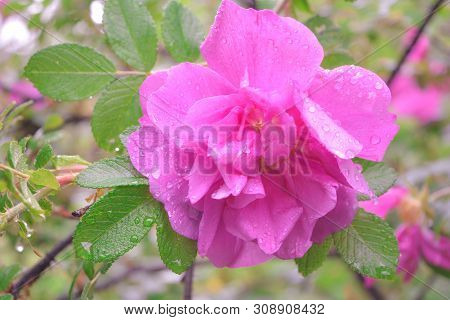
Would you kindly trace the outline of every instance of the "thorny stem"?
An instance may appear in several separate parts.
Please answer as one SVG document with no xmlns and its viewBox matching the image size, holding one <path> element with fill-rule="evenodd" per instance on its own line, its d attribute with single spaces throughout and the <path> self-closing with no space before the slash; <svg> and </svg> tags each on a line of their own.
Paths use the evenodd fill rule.
<svg viewBox="0 0 450 320">
<path fill-rule="evenodd" d="M 386 82 L 388 86 L 391 86 L 393 82 L 406 60 L 408 56 L 418 41 L 420 37 L 436 12 L 437 12 L 448 3 L 443 4 L 445 0 L 437 0 L 429 9 L 428 13 L 415 34 L 411 42 L 405 50 L 399 61 Z"/>
</svg>

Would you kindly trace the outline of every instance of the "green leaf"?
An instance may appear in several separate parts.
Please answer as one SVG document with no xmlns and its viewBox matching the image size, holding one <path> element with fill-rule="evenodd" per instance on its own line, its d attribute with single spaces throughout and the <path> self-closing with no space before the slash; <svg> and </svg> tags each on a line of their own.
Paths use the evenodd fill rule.
<svg viewBox="0 0 450 320">
<path fill-rule="evenodd" d="M 90 48 L 74 44 L 62 44 L 43 49 L 32 56 L 25 68 L 25 75 L 43 95 L 59 100 L 80 100 L 94 95 L 110 82 L 114 80 L 115 67 L 109 60 L 99 53 Z"/>
<path fill-rule="evenodd" d="M 6 291 L 12 282 L 12 281 L 15 277 L 20 271 L 20 266 L 18 265 L 11 265 L 13 266 L 4 267 L 0 268 L 0 291 Z"/>
<path fill-rule="evenodd" d="M 45 144 L 39 151 L 37 155 L 36 154 L 35 167 L 36 168 L 38 169 L 44 167 L 51 159 L 53 156 L 53 150 L 50 144 Z"/>
<path fill-rule="evenodd" d="M 103 20 L 105 31 L 109 42 L 117 55 L 131 66 L 142 71 L 150 71 L 156 61 L 157 51 L 157 40 L 155 24 L 149 12 L 142 1 L 132 0 L 107 0 L 105 6 Z"/>
<path fill-rule="evenodd" d="M 74 165 L 90 165 L 90 163 L 79 156 L 77 155 L 58 155 L 54 157 L 53 156 L 52 161 L 55 167 L 58 168 Z"/>
<path fill-rule="evenodd" d="M 316 34 L 316 36 L 321 34 L 322 33 L 326 30 L 333 28 L 334 26 L 333 22 L 329 19 L 328 18 L 317 15 L 313 17 L 312 17 L 306 21 L 305 25 L 312 31 Z"/>
<path fill-rule="evenodd" d="M 346 263 L 362 275 L 379 279 L 392 279 L 396 272 L 399 253 L 397 240 L 394 234 L 394 230 L 389 226 L 387 222 L 376 216 L 360 210 L 353 221 L 351 226 L 333 235 L 334 242 L 338 251 Z"/>
<path fill-rule="evenodd" d="M 344 53 L 339 52 L 335 52 L 325 56 L 322 62 L 321 67 L 328 69 L 332 69 L 343 65 L 350 65 L 355 64 L 355 60 L 350 56 Z"/>
<path fill-rule="evenodd" d="M 83 260 L 82 265 L 83 270 L 87 277 L 91 280 L 95 277 L 95 270 L 94 263 L 91 261 L 87 260 Z"/>
<path fill-rule="evenodd" d="M 293 0 L 293 4 L 295 9 L 308 13 L 312 13 L 308 0 Z"/>
<path fill-rule="evenodd" d="M 147 179 L 138 173 L 131 164 L 127 155 L 114 158 L 101 160 L 93 164 L 83 171 L 78 175 L 76 181 L 80 186 L 88 188 L 103 188 L 134 185 L 147 185 L 148 183 Z"/>
<path fill-rule="evenodd" d="M 203 37 L 201 24 L 193 14 L 185 7 L 178 2 L 172 0 L 165 9 L 161 27 L 162 29 L 162 36 L 165 46 L 172 57 L 178 62 L 187 61 L 195 61 L 199 56 L 199 46 Z"/>
<path fill-rule="evenodd" d="M 374 162 L 362 159 L 354 159 L 354 162 L 362 166 L 362 173 L 370 188 L 372 189 L 376 196 L 381 196 L 386 192 L 394 185 L 396 181 L 398 176 L 394 169 L 381 162 Z M 371 199 L 369 196 L 363 195 L 359 195 L 358 200 L 362 201 Z"/>
<path fill-rule="evenodd" d="M 166 266 L 175 273 L 180 274 L 187 270 L 193 263 L 197 254 L 197 245 L 196 241 L 187 238 L 175 232 L 172 228 L 168 219 L 168 215 L 165 211 L 161 211 L 158 218 L 157 233 L 157 240 L 160 257 Z"/>
<path fill-rule="evenodd" d="M 316 270 L 322 265 L 325 260 L 327 256 L 332 243 L 331 237 L 327 237 L 321 244 L 313 244 L 312 246 L 303 257 L 295 260 L 298 267 L 298 271 L 305 277 L 310 274 Z"/>
<path fill-rule="evenodd" d="M 54 190 L 59 190 L 60 186 L 55 176 L 48 170 L 41 168 L 32 173 L 29 180 L 32 183 L 40 186 L 44 186 L 50 188 Z"/>
<path fill-rule="evenodd" d="M 0 295 L 0 300 L 13 300 L 14 298 L 12 294 L 7 294 L 3 295 Z"/>
<path fill-rule="evenodd" d="M 44 127 L 44 131 L 50 131 L 54 130 L 58 128 L 62 125 L 64 124 L 64 119 L 58 114 L 52 114 L 46 119 L 43 129 Z"/>
<path fill-rule="evenodd" d="M 90 207 L 78 225 L 74 237 L 74 246 L 78 257 L 96 262 L 113 261 L 124 254 L 138 244 L 147 234 L 156 220 L 157 215 L 162 209 L 161 205 L 152 198 L 150 194 L 147 186 L 129 186 L 127 187 L 119 187 L 113 190 L 104 196 Z"/>
<path fill-rule="evenodd" d="M 105 150 L 118 152 L 122 147 L 119 136 L 126 128 L 138 124 L 138 120 L 141 115 L 141 111 L 139 99 L 139 88 L 145 77 L 128 77 L 114 82 L 103 91 L 95 106 L 91 123 L 93 135 L 98 145 Z"/>
</svg>

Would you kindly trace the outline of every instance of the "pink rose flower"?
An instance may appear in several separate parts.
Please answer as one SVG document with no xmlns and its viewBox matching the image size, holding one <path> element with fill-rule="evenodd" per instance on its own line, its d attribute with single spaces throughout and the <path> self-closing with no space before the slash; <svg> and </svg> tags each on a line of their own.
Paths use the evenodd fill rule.
<svg viewBox="0 0 450 320">
<path fill-rule="evenodd" d="M 183 63 L 148 77 L 140 88 L 143 116 L 140 120 L 141 128 L 129 136 L 127 146 L 133 166 L 149 179 L 150 191 L 156 199 L 163 203 L 173 228 L 177 233 L 197 241 L 199 255 L 208 257 L 217 267 L 238 267 L 255 265 L 273 258 L 290 259 L 303 256 L 314 242 L 322 242 L 328 235 L 349 225 L 354 217 L 357 205 L 356 192 L 372 194 L 361 173 L 361 167 L 350 160 L 356 156 L 375 161 L 381 160 L 390 142 L 398 130 L 394 116 L 387 111 L 390 100 L 390 91 L 382 80 L 372 72 L 356 66 L 345 66 L 332 70 L 320 69 L 324 51 L 313 33 L 296 20 L 278 16 L 273 11 L 244 9 L 229 0 L 223 0 L 213 25 L 200 50 L 209 67 Z"/>
<path fill-rule="evenodd" d="M 29 100 L 34 100 L 33 108 L 37 110 L 41 110 L 47 107 L 49 105 L 45 99 L 35 87 L 29 82 L 25 80 L 20 80 L 13 84 L 10 90 L 9 101 L 14 102 L 19 104 L 25 102 Z"/>
<path fill-rule="evenodd" d="M 427 36 L 425 35 L 421 35 L 413 48 L 407 57 L 409 61 L 414 62 L 418 62 L 422 61 L 427 57 L 430 46 L 430 42 Z M 405 38 L 403 40 L 403 44 L 405 47 L 409 46 L 417 32 L 417 28 L 411 28 L 406 34 Z"/>
<path fill-rule="evenodd" d="M 396 236 L 398 240 L 400 255 L 398 269 L 398 273 L 402 273 L 405 282 L 409 282 L 416 272 L 420 261 L 422 259 L 435 266 L 450 270 L 450 239 L 444 236 L 437 235 L 431 230 L 423 226 L 424 215 L 420 210 L 419 205 L 415 203 L 414 199 L 408 198 L 410 195 L 408 189 L 401 187 L 394 187 L 375 201 L 368 201 L 360 202 L 360 207 L 385 219 L 388 212 L 395 208 L 399 208 L 400 216 L 404 221 L 398 228 L 396 232 Z M 372 279 L 368 278 L 365 283 L 368 286 L 374 285 Z M 406 200 L 411 203 L 401 203 Z"/>
</svg>

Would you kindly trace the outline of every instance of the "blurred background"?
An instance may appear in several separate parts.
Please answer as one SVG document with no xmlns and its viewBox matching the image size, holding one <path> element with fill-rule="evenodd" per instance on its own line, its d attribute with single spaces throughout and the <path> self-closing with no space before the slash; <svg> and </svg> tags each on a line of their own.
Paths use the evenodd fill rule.
<svg viewBox="0 0 450 320">
<path fill-rule="evenodd" d="M 13 101 L 20 103 L 32 99 L 34 103 L 20 112 L 8 129 L 0 132 L 0 144 L 30 135 L 51 143 L 56 154 L 77 155 L 91 162 L 111 155 L 97 147 L 90 130 L 90 118 L 96 98 L 75 102 L 56 102 L 43 97 L 22 75 L 23 69 L 31 55 L 42 48 L 63 42 L 76 43 L 94 48 L 113 61 L 119 70 L 128 70 L 107 45 L 102 26 L 103 0 L 0 0 L 0 111 Z M 431 193 L 447 188 L 450 184 L 450 83 L 449 72 L 450 58 L 450 8 L 447 6 L 439 11 L 429 24 L 391 86 L 393 97 L 391 109 L 398 117 L 401 128 L 384 160 L 398 171 L 402 185 L 410 190 L 413 199 L 426 187 Z M 440 299 L 443 297 L 429 287 L 450 296 L 450 279 L 437 273 L 424 262 L 420 264 L 415 278 L 405 284 L 400 275 L 395 281 L 380 280 L 368 286 L 337 257 L 331 256 L 319 270 L 305 278 L 300 275 L 293 261 L 272 261 L 256 267 L 239 269 L 217 269 L 198 258 L 194 278 L 194 298 L 217 299 L 369 299 L 378 294 L 387 299 Z M 316 33 L 328 56 L 324 63 L 325 67 L 354 63 L 372 70 L 387 80 L 413 36 L 417 25 L 427 13 L 432 2 L 424 0 L 315 0 L 290 2 L 283 10 L 283 14 L 291 16 L 308 25 Z M 107 274 L 98 279 L 95 299 L 180 299 L 182 295 L 181 277 L 163 268 L 155 244 L 155 236 L 152 231 L 148 238 L 114 264 Z M 33 223 L 24 237 L 12 225 L 0 238 L 0 267 L 18 265 L 20 270 L 24 270 L 38 261 L 42 255 L 73 231 L 78 221 L 71 216 L 72 211 L 85 206 L 93 191 L 72 186 L 54 196 L 52 213 L 45 222 Z M 75 297 L 86 281 L 86 276 L 69 248 L 57 260 L 23 295 L 30 299 L 49 299 L 68 298 L 70 287 Z M 449 235 L 450 226 L 450 198 L 445 194 L 427 202 L 433 214 L 432 228 L 439 224 L 440 233 Z M 219 4 L 218 0 L 182 0 L 181 2 L 198 17 L 207 33 Z M 159 26 L 166 0 L 141 0 L 148 8 L 155 21 Z M 161 45 L 154 70 L 164 69 L 176 64 Z M 269 0 L 254 1 L 241 1 L 241 5 L 272 9 L 276 2 Z M 395 228 L 400 222 L 395 207 L 387 219 Z"/>
</svg>

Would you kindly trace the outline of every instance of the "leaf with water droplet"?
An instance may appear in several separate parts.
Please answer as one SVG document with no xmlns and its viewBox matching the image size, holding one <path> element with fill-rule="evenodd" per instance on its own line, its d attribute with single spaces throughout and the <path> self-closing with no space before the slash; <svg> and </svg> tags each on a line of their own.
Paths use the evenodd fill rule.
<svg viewBox="0 0 450 320">
<path fill-rule="evenodd" d="M 354 158 L 353 162 L 360 165 L 362 168 L 362 173 L 370 188 L 376 196 L 381 196 L 391 188 L 395 183 L 397 179 L 397 174 L 394 169 L 390 167 L 384 163 L 380 162 L 375 162 L 363 159 L 358 158 Z M 366 195 L 359 194 L 357 198 L 361 201 L 368 200 L 371 198 Z"/>
<path fill-rule="evenodd" d="M 148 180 L 135 170 L 129 160 L 128 156 L 120 156 L 114 158 L 104 159 L 94 163 L 78 175 L 76 181 L 81 186 L 87 188 L 103 188 L 132 185 L 148 185 Z"/>
<path fill-rule="evenodd" d="M 119 136 L 124 130 L 134 125 L 138 125 L 138 120 L 142 114 L 139 97 L 139 88 L 145 78 L 141 76 L 134 76 L 121 79 L 114 82 L 104 89 L 95 105 L 91 123 L 92 132 L 99 147 L 114 153 L 116 148 L 121 148 L 122 146 Z"/>
<path fill-rule="evenodd" d="M 125 187 L 119 187 L 111 191 L 91 206 L 78 225 L 74 237 L 74 246 L 78 257 L 98 262 L 107 261 L 113 261 L 131 249 L 147 235 L 153 223 L 141 223 L 150 218 L 154 222 L 159 213 L 163 211 L 161 204 L 154 200 L 149 193 L 148 186 L 127 186 Z M 82 243 L 91 243 L 88 249 Z M 135 223 L 138 218 L 140 223 Z M 107 214 L 111 212 L 114 214 Z"/>
<path fill-rule="evenodd" d="M 187 270 L 193 263 L 197 254 L 197 245 L 196 241 L 187 238 L 175 232 L 172 228 L 169 221 L 167 212 L 161 211 L 159 214 L 157 224 L 157 240 L 159 252 L 162 260 L 167 267 L 174 272 L 180 274 Z"/>
<path fill-rule="evenodd" d="M 348 264 L 356 271 L 365 276 L 380 279 L 392 279 L 396 273 L 399 253 L 397 240 L 393 230 L 388 223 L 375 215 L 360 210 L 349 227 L 333 235 L 334 242 L 339 253 L 347 264 Z"/>
</svg>

